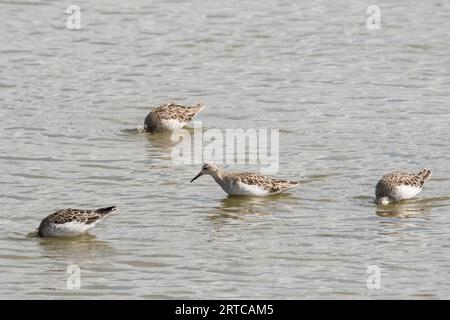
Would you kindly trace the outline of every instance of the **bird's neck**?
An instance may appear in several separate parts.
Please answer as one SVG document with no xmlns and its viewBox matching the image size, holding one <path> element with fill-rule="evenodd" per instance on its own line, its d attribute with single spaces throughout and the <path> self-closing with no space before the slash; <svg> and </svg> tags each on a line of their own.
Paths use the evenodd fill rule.
<svg viewBox="0 0 450 320">
<path fill-rule="evenodd" d="M 223 172 L 219 171 L 217 172 L 215 172 L 211 174 L 211 175 L 216 182 L 220 185 L 224 182 L 224 178 L 225 174 Z"/>
</svg>

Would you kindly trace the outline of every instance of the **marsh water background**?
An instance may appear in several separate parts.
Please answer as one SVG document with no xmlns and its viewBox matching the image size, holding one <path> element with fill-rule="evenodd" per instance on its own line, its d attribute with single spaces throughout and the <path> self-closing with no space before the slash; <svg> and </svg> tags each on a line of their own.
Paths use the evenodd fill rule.
<svg viewBox="0 0 450 320">
<path fill-rule="evenodd" d="M 365 1 L 126 1 L 0 1 L 0 284 L 0 298 L 243 298 L 449 298 L 450 196 L 449 116 L 450 60 L 450 4 L 445 1 L 384 1 L 376 3 L 381 7 L 381 30 L 366 29 L 367 7 L 373 3 Z M 207 107 L 198 117 L 206 128 L 280 128 L 280 168 L 277 176 L 303 180 L 301 187 L 286 195 L 260 199 L 228 198 L 208 176 L 189 185 L 189 180 L 199 171 L 199 165 L 180 166 L 171 162 L 171 143 L 166 138 L 136 133 L 151 107 L 170 100 L 186 103 L 207 102 Z M 47 214 L 64 207 L 92 208 L 117 204 L 121 212 L 96 228 L 91 236 L 68 240 L 40 239 L 27 236 Z M 417 170 L 431 168 L 434 175 L 416 200 L 382 209 L 373 204 L 374 186 L 381 175 L 394 169 Z M 67 30 L 65 9 L 72 3 L 82 7 L 82 30 Z M 73 263 L 81 267 L 81 290 L 66 290 L 67 267 Z M 366 285 L 368 265 L 378 265 L 382 272 L 382 290 L 369 290 Z M 228 165 L 229 169 L 252 170 L 251 166 Z"/>
</svg>

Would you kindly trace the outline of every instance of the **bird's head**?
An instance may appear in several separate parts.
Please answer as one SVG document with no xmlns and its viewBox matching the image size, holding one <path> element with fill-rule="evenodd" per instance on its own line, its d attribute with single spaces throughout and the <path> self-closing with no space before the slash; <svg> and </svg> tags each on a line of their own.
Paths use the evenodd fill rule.
<svg viewBox="0 0 450 320">
<path fill-rule="evenodd" d="M 191 181 L 192 182 L 199 178 L 200 176 L 205 175 L 209 175 L 213 176 L 217 175 L 220 171 L 219 167 L 211 163 L 205 163 L 202 167 L 200 171 Z"/>
</svg>

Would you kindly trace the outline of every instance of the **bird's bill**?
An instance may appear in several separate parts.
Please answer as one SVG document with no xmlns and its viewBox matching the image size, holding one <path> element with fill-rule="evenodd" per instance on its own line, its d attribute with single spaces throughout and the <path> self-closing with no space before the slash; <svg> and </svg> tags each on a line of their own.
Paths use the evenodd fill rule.
<svg viewBox="0 0 450 320">
<path fill-rule="evenodd" d="M 201 172 L 200 172 L 190 181 L 191 183 L 197 179 L 204 174 Z"/>
</svg>

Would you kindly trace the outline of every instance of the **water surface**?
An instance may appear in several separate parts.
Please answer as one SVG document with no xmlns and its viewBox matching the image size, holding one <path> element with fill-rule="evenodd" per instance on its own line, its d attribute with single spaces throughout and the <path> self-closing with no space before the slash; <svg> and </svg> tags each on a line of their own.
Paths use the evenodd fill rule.
<svg viewBox="0 0 450 320">
<path fill-rule="evenodd" d="M 67 1 L 0 1 L 0 284 L 0 298 L 114 298 L 152 299 L 167 298 L 229 298 L 244 299 L 345 298 L 449 298 L 449 210 L 450 202 L 449 109 L 450 63 L 449 3 L 439 1 L 381 2 L 381 30 L 366 29 L 366 1 L 305 2 L 291 1 L 140 1 L 76 2 L 82 9 L 82 30 L 69 30 L 65 28 Z M 198 119 L 208 128 L 280 128 L 280 176 L 303 181 L 301 187 L 286 195 L 260 199 L 230 198 L 207 176 L 190 185 L 189 180 L 199 171 L 199 165 L 180 166 L 171 161 L 172 143 L 166 139 L 136 132 L 151 107 L 170 100 L 186 103 L 208 102 Z M 121 212 L 96 228 L 92 235 L 70 240 L 27 238 L 44 216 L 64 207 L 93 208 L 117 204 Z M 433 176 L 419 197 L 413 201 L 379 209 L 373 203 L 374 186 L 382 174 L 395 169 L 419 170 L 425 168 L 433 169 Z M 366 285 L 368 265 L 380 266 L 382 273 L 382 290 L 369 290 Z M 81 268 L 81 290 L 67 290 L 67 266 L 75 264 Z M 229 169 L 250 170 L 254 167 L 229 165 Z"/>
</svg>

